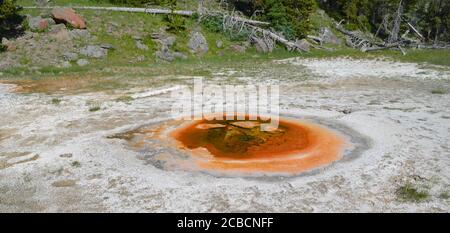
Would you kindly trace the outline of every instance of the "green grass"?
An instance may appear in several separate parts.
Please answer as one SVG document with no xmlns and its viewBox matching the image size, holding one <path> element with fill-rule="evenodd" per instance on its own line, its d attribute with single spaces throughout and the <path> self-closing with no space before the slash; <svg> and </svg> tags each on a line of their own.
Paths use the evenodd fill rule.
<svg viewBox="0 0 450 233">
<path fill-rule="evenodd" d="M 407 62 L 412 62 L 422 64 L 426 64 L 446 66 L 450 66 L 450 50 L 415 50 L 411 49 L 407 50 L 407 55 L 402 55 L 400 51 L 390 50 L 376 51 L 364 53 L 356 49 L 348 48 L 338 48 L 334 51 L 316 50 L 309 53 L 306 53 L 300 56 L 307 57 L 317 58 L 338 57 L 346 57 L 362 59 L 369 59 L 386 58 L 391 59 L 396 61 Z"/>
<path fill-rule="evenodd" d="M 127 103 L 132 101 L 134 100 L 133 97 L 129 96 L 123 96 L 119 97 L 115 100 L 118 102 L 123 102 Z"/>
<path fill-rule="evenodd" d="M 98 106 L 94 106 L 96 107 L 90 107 L 89 110 L 91 112 L 95 112 L 100 110 L 102 109 Z"/>
<path fill-rule="evenodd" d="M 76 167 L 81 167 L 81 163 L 78 161 L 73 161 L 71 164 L 71 166 Z"/>
<path fill-rule="evenodd" d="M 237 54 L 225 51 L 221 57 L 214 53 L 218 50 L 212 42 L 217 38 L 205 32 L 210 43 L 211 50 L 203 57 L 190 56 L 185 60 L 180 59 L 170 63 L 158 61 L 147 54 L 149 59 L 144 62 L 129 63 L 129 59 L 135 51 L 127 51 L 126 46 L 127 40 L 113 44 L 118 48 L 109 54 L 107 58 L 100 60 L 93 60 L 90 67 L 79 67 L 75 65 L 69 68 L 44 67 L 37 71 L 26 68 L 15 68 L 2 71 L 3 73 L 2 79 L 17 81 L 44 81 L 49 80 L 57 82 L 62 79 L 89 80 L 82 85 L 74 88 L 77 92 L 90 91 L 100 91 L 131 88 L 131 87 L 158 86 L 163 85 L 163 82 L 178 76 L 202 76 L 206 78 L 212 77 L 213 73 L 225 69 L 230 69 L 240 72 L 236 75 L 252 76 L 255 72 L 278 73 L 286 77 L 298 78 L 297 72 L 301 72 L 300 68 L 287 64 L 278 64 L 271 62 L 274 60 L 300 56 L 306 58 L 315 58 L 346 57 L 368 59 L 384 58 L 403 61 L 408 61 L 408 58 L 390 53 L 367 54 L 354 49 L 342 49 L 330 52 L 320 50 L 307 53 L 290 52 L 280 47 L 276 48 L 272 53 L 266 54 L 257 53 L 253 47 L 243 54 Z M 435 89 L 432 93 L 439 94 L 444 91 Z M 436 51 L 427 50 L 420 53 L 436 53 Z M 45 90 L 45 86 L 41 85 L 40 89 Z M 45 93 L 52 93 L 51 88 Z M 162 76 L 168 76 L 161 81 Z M 119 43 L 125 43 L 124 47 Z M 36 92 L 43 92 L 37 89 Z"/>
<path fill-rule="evenodd" d="M 441 87 L 431 90 L 431 93 L 434 94 L 447 94 L 447 90 Z"/>
<path fill-rule="evenodd" d="M 428 192 L 424 191 L 420 191 L 418 190 L 410 184 L 405 184 L 397 189 L 396 193 L 399 200 L 407 202 L 421 202 L 426 200 L 430 197 L 429 196 Z"/>
<path fill-rule="evenodd" d="M 444 192 L 440 194 L 439 197 L 439 198 L 444 199 L 449 199 L 450 198 L 450 194 L 448 192 Z"/>
<path fill-rule="evenodd" d="M 57 98 L 54 98 L 51 100 L 52 104 L 56 105 L 60 104 L 61 100 Z"/>
</svg>

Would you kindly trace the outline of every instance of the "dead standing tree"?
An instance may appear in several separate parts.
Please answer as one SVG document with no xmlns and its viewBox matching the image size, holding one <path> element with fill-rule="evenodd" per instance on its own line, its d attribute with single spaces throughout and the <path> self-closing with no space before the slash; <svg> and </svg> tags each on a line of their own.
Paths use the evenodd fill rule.
<svg viewBox="0 0 450 233">
<path fill-rule="evenodd" d="M 399 36 L 401 27 L 403 11 L 403 0 L 400 0 L 396 12 L 393 14 L 392 19 L 390 14 L 385 15 L 375 34 L 375 37 L 378 37 L 382 29 L 389 36 L 385 42 L 377 42 L 373 39 L 369 39 L 359 33 L 345 30 L 340 24 L 337 24 L 336 27 L 339 31 L 347 36 L 347 44 L 352 47 L 357 48 L 364 52 L 374 51 L 388 49 L 399 49 L 405 56 L 406 52 L 402 47 L 404 44 L 404 38 L 410 31 L 406 32 L 401 36 Z"/>
<path fill-rule="evenodd" d="M 425 38 L 404 16 L 404 7 L 403 5 L 404 1 L 400 0 L 396 12 L 393 14 L 386 14 L 384 17 L 382 22 L 379 26 L 377 31 L 375 35 L 377 37 L 382 30 L 388 35 L 388 36 L 384 43 L 380 44 L 373 43 L 371 46 L 361 47 L 361 50 L 365 52 L 381 50 L 390 49 L 397 49 L 401 51 L 404 55 L 406 54 L 405 47 L 421 48 L 434 49 L 450 49 L 450 44 L 442 43 L 438 46 L 435 42 L 433 45 L 429 45 L 425 44 Z M 403 22 L 407 29 L 401 34 L 401 28 Z M 407 36 L 412 32 L 416 38 L 412 38 Z M 345 32 L 342 33 L 346 34 Z"/>
<path fill-rule="evenodd" d="M 390 30 L 390 35 L 388 39 L 388 44 L 392 44 L 398 42 L 399 38 L 398 37 L 400 30 L 400 25 L 402 20 L 403 8 L 403 2 L 404 1 L 400 0 L 397 11 L 394 18 L 393 27 L 391 31 Z"/>
</svg>

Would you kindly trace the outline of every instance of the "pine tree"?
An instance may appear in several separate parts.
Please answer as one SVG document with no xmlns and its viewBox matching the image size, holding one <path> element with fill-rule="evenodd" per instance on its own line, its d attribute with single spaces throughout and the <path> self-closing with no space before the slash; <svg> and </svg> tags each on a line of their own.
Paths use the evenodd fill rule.
<svg viewBox="0 0 450 233">
<path fill-rule="evenodd" d="M 0 0 L 0 39 L 3 37 L 9 37 L 14 35 L 20 32 L 20 26 L 22 23 L 24 19 L 24 17 L 18 13 L 22 10 L 22 9 L 15 4 L 15 0 Z"/>
<path fill-rule="evenodd" d="M 310 16 L 315 10 L 317 6 L 316 4 L 316 0 L 256 0 L 252 2 L 251 8 L 262 11 L 261 19 L 270 22 L 275 30 L 283 33 L 283 35 L 289 39 L 300 38 L 304 38 L 311 29 Z"/>
</svg>

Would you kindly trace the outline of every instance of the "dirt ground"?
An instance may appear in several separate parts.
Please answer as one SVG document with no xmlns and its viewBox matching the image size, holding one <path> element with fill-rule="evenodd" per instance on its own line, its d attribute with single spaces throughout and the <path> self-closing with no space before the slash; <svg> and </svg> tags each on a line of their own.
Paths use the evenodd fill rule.
<svg viewBox="0 0 450 233">
<path fill-rule="evenodd" d="M 208 82 L 221 84 L 226 81 L 251 84 L 270 83 L 280 84 L 280 99 L 282 115 L 324 124 L 354 138 L 361 146 L 343 159 L 331 165 L 296 176 L 256 177 L 235 177 L 165 168 L 147 160 L 153 154 L 171 152 L 162 145 L 155 144 L 144 152 L 130 149 L 124 140 L 108 138 L 109 136 L 142 126 L 167 120 L 170 116 L 172 100 L 167 89 L 190 79 L 186 76 L 172 77 L 157 87 L 100 92 L 62 94 L 22 93 L 14 92 L 18 87 L 11 84 L 0 84 L 0 175 L 0 212 L 204 212 L 450 212 L 450 172 L 450 68 L 375 60 L 355 60 L 340 58 L 322 60 L 293 58 L 279 61 L 271 61 L 272 65 L 293 66 L 297 72 L 288 77 L 278 73 L 257 72 L 259 68 L 247 73 L 226 66 L 212 78 L 208 78 Z M 407 184 L 426 196 L 420 199 L 402 198 L 398 190 Z M 136 97 L 127 101 L 116 101 L 123 95 Z"/>
</svg>

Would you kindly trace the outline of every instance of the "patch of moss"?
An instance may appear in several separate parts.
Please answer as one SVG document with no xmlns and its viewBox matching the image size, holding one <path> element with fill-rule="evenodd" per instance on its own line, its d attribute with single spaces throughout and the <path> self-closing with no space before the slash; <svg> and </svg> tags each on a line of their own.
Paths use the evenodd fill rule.
<svg viewBox="0 0 450 233">
<path fill-rule="evenodd" d="M 405 184 L 397 189 L 396 193 L 399 200 L 407 202 L 421 202 L 426 200 L 430 197 L 429 196 L 428 192 L 424 191 L 420 191 L 411 184 Z"/>
<path fill-rule="evenodd" d="M 449 199 L 450 198 L 450 194 L 448 192 L 444 192 L 440 194 L 439 197 L 439 198 L 444 199 Z"/>
<path fill-rule="evenodd" d="M 133 97 L 129 96 L 121 96 L 117 98 L 116 101 L 119 102 L 129 102 L 134 100 Z"/>
<path fill-rule="evenodd" d="M 80 167 L 81 165 L 82 164 L 78 161 L 73 161 L 71 164 L 71 166 L 76 167 Z"/>
<path fill-rule="evenodd" d="M 54 98 L 51 100 L 52 104 L 58 105 L 61 101 L 61 100 L 57 98 Z"/>
<path fill-rule="evenodd" d="M 434 94 L 447 94 L 447 91 L 445 89 L 441 88 L 438 88 L 431 90 L 431 93 Z"/>
<path fill-rule="evenodd" d="M 95 112 L 100 110 L 101 108 L 98 106 L 94 106 L 96 107 L 92 107 L 88 110 L 91 112 Z"/>
</svg>

